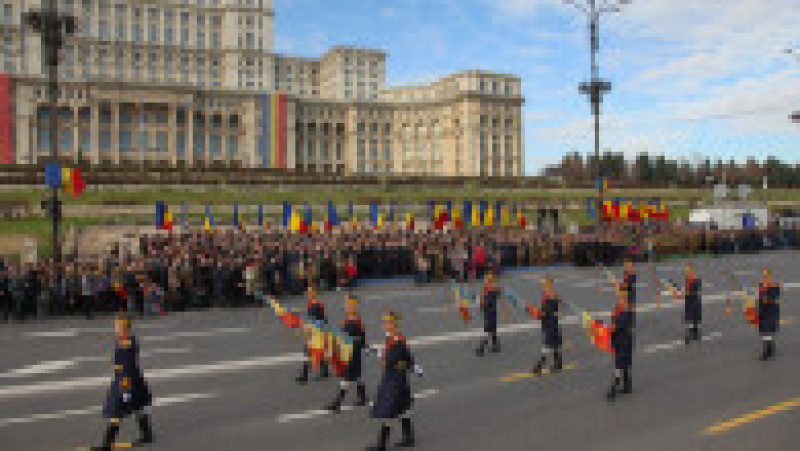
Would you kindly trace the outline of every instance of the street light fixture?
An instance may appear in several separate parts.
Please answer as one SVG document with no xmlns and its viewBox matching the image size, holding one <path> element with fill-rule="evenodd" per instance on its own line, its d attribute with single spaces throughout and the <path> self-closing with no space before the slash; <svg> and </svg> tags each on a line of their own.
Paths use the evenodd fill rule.
<svg viewBox="0 0 800 451">
<path fill-rule="evenodd" d="M 600 142 L 599 138 L 600 130 L 600 106 L 602 102 L 603 94 L 611 90 L 611 82 L 599 78 L 599 70 L 596 60 L 596 56 L 599 50 L 599 39 L 598 35 L 599 19 L 602 14 L 620 12 L 620 6 L 631 3 L 631 0 L 620 0 L 605 2 L 598 2 L 598 0 L 563 0 L 567 4 L 573 6 L 587 16 L 589 23 L 590 51 L 591 81 L 580 83 L 579 90 L 582 94 L 586 94 L 589 98 L 594 118 L 594 145 L 596 165 L 596 179 L 598 192 L 596 206 L 596 214 L 598 229 L 602 221 L 602 210 L 604 190 L 600 160 Z"/>
</svg>

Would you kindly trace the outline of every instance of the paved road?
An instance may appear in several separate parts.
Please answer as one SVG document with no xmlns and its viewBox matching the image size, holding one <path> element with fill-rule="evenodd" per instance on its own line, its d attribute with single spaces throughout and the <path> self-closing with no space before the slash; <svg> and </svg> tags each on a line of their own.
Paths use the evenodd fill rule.
<svg viewBox="0 0 800 451">
<path fill-rule="evenodd" d="M 566 371 L 534 378 L 527 374 L 541 346 L 538 326 L 514 311 L 500 333 L 504 352 L 478 359 L 473 352 L 479 332 L 477 323 L 466 327 L 455 312 L 447 284 L 416 287 L 406 283 L 371 285 L 359 290 L 369 338 L 377 343 L 380 338 L 378 315 L 390 305 L 404 315 L 404 330 L 426 374 L 413 380 L 418 450 L 536 449 L 579 450 L 795 450 L 800 436 L 800 309 L 795 301 L 800 290 L 799 253 L 787 252 L 695 260 L 705 288 L 704 343 L 687 348 L 682 345 L 681 307 L 664 294 L 659 308 L 649 265 L 640 266 L 640 291 L 633 395 L 610 406 L 603 397 L 612 376 L 611 358 L 594 350 L 571 315 L 564 319 Z M 293 382 L 301 361 L 294 335 L 281 327 L 270 313 L 256 308 L 179 314 L 135 323 L 142 350 L 142 361 L 157 401 L 153 414 L 158 442 L 151 449 L 180 450 L 260 449 L 299 450 L 355 450 L 374 440 L 378 428 L 365 409 L 350 409 L 335 415 L 319 411 L 335 394 L 335 380 L 314 382 L 302 388 Z M 67 450 L 96 443 L 104 427 L 99 411 L 112 369 L 102 356 L 108 355 L 113 340 L 110 319 L 91 321 L 73 319 L 0 325 L 0 441 L 2 450 Z M 718 270 L 724 267 L 734 271 L 743 283 L 754 284 L 761 266 L 770 266 L 786 287 L 782 312 L 784 321 L 778 343 L 778 359 L 765 364 L 756 360 L 761 347 L 756 333 L 735 314 L 732 320 L 723 316 L 726 295 L 736 290 Z M 612 307 L 613 293 L 605 276 L 594 269 L 561 268 L 550 270 L 563 297 L 602 315 Z M 511 272 L 501 280 L 503 286 L 526 298 L 538 298 L 541 270 Z M 683 261 L 675 259 L 658 265 L 659 276 L 679 279 Z M 367 356 L 366 380 L 373 394 L 379 374 L 375 359 Z M 341 295 L 325 294 L 328 310 L 338 323 L 341 316 Z M 120 440 L 132 441 L 136 435 L 134 423 L 124 425 Z"/>
</svg>

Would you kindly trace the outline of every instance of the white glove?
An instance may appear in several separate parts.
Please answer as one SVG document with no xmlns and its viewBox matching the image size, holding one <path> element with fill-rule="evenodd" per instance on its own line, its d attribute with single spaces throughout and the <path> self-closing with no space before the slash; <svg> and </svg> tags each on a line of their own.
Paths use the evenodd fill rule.
<svg viewBox="0 0 800 451">
<path fill-rule="evenodd" d="M 124 403 L 126 403 L 130 402 L 131 398 L 131 396 L 130 392 L 124 392 L 122 396 L 122 399 Z"/>
<path fill-rule="evenodd" d="M 413 371 L 417 376 L 422 377 L 423 375 L 423 371 L 422 367 L 418 364 L 415 363 L 413 369 Z"/>
</svg>

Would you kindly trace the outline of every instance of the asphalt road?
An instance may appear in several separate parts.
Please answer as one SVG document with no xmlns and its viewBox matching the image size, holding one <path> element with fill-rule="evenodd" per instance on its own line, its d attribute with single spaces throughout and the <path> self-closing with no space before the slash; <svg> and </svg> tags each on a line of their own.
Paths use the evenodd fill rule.
<svg viewBox="0 0 800 451">
<path fill-rule="evenodd" d="M 662 294 L 660 307 L 650 265 L 641 265 L 634 367 L 634 393 L 609 405 L 604 396 L 612 377 L 613 361 L 592 347 L 570 312 L 562 320 L 567 370 L 534 378 L 528 373 L 541 348 L 539 325 L 514 310 L 501 328 L 502 353 L 477 358 L 473 351 L 480 335 L 478 322 L 465 326 L 454 307 L 449 285 L 414 286 L 408 283 L 370 284 L 359 290 L 369 339 L 380 343 L 379 315 L 390 306 L 403 314 L 403 330 L 425 374 L 411 380 L 416 397 L 414 415 L 419 450 L 543 450 L 793 450 L 800 437 L 800 309 L 794 301 L 800 288 L 800 253 L 786 251 L 732 257 L 695 259 L 704 284 L 703 343 L 683 346 L 682 306 Z M 374 441 L 378 427 L 366 408 L 350 408 L 336 415 L 321 411 L 337 391 L 334 378 L 298 386 L 294 380 L 300 365 L 300 349 L 293 333 L 283 328 L 268 310 L 245 309 L 182 313 L 138 321 L 134 326 L 142 350 L 141 362 L 156 400 L 153 415 L 156 439 L 153 450 L 357 450 Z M 104 359 L 113 344 L 111 320 L 60 319 L 32 323 L 0 325 L 0 450 L 67 450 L 98 443 L 104 426 L 100 410 L 113 367 Z M 744 323 L 735 299 L 732 319 L 724 318 L 725 298 L 738 289 L 719 271 L 723 267 L 733 271 L 742 282 L 754 286 L 762 266 L 770 267 L 785 285 L 776 361 L 758 362 L 761 343 L 756 332 Z M 604 274 L 592 268 L 564 268 L 549 270 L 562 297 L 602 316 L 613 306 L 613 290 Z M 521 270 L 505 274 L 500 284 L 523 298 L 539 299 L 541 270 Z M 681 280 L 682 259 L 657 264 L 658 276 Z M 342 294 L 324 294 L 328 313 L 338 323 L 342 316 Z M 380 374 L 376 359 L 367 355 L 365 379 L 373 395 Z M 124 424 L 119 440 L 130 443 L 137 435 L 133 421 Z M 399 438 L 399 428 L 393 428 L 392 442 Z M 620 267 L 610 270 L 619 277 Z"/>
</svg>

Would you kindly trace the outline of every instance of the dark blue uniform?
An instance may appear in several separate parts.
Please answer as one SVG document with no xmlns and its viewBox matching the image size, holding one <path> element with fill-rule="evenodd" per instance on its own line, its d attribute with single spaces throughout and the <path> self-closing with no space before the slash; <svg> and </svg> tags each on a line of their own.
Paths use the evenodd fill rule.
<svg viewBox="0 0 800 451">
<path fill-rule="evenodd" d="M 500 293 L 499 289 L 496 287 L 487 288 L 484 292 L 483 301 L 481 304 L 481 308 L 484 320 L 484 332 L 491 334 L 496 333 L 497 329 L 498 300 Z"/>
<path fill-rule="evenodd" d="M 343 379 L 349 382 L 356 382 L 361 378 L 362 368 L 362 358 L 363 352 L 366 346 L 366 339 L 365 330 L 359 317 L 346 319 L 342 328 L 343 332 L 353 339 L 353 351 L 351 359 L 346 367 Z"/>
<path fill-rule="evenodd" d="M 687 277 L 685 281 L 685 292 L 684 301 L 685 305 L 684 318 L 686 323 L 690 323 L 696 325 L 702 322 L 702 305 L 701 292 L 702 286 L 700 278 L 691 278 Z"/>
<path fill-rule="evenodd" d="M 152 397 L 138 364 L 138 344 L 133 336 L 116 344 L 114 355 L 115 375 L 106 397 L 103 413 L 106 418 L 122 419 L 151 405 Z M 128 383 L 127 387 L 123 386 L 125 379 Z"/>
<path fill-rule="evenodd" d="M 310 300 L 307 305 L 307 314 L 312 320 L 317 321 L 321 321 L 327 325 L 327 320 L 325 314 L 324 305 L 317 300 Z"/>
<path fill-rule="evenodd" d="M 306 311 L 308 317 L 313 321 L 318 321 L 327 324 L 327 319 L 325 315 L 324 306 L 321 302 L 315 299 L 309 299 Z M 304 345 L 304 353 L 307 359 L 305 361 L 301 370 L 301 374 L 296 379 L 296 381 L 302 384 L 306 383 L 308 380 L 308 375 L 311 367 L 309 350 L 307 345 Z M 328 366 L 324 360 L 320 365 L 320 378 L 324 378 L 328 377 Z"/>
<path fill-rule="evenodd" d="M 634 340 L 633 333 L 633 313 L 628 309 L 623 309 L 618 305 L 613 314 L 611 320 L 611 344 L 614 355 L 615 373 L 614 382 L 607 394 L 608 400 L 613 401 L 619 393 L 627 394 L 631 392 L 631 376 L 630 372 L 632 367 L 633 345 Z M 622 383 L 622 387 L 620 391 L 620 383 Z"/>
<path fill-rule="evenodd" d="M 758 300 L 758 309 L 759 331 L 760 335 L 772 335 L 778 332 L 780 320 L 780 311 L 778 302 L 780 295 L 780 287 L 776 285 L 764 285 L 763 283 L 759 285 Z"/>
<path fill-rule="evenodd" d="M 630 273 L 626 272 L 624 275 L 622 285 L 623 283 L 623 289 L 626 290 L 627 296 L 628 301 L 632 312 L 635 317 L 636 293 L 636 287 L 637 275 L 631 271 Z"/>
<path fill-rule="evenodd" d="M 615 356 L 615 368 L 620 370 L 630 368 L 632 364 L 633 346 L 632 321 L 633 317 L 631 311 L 626 310 L 616 309 L 612 317 L 611 345 Z"/>
<path fill-rule="evenodd" d="M 399 417 L 408 411 L 412 405 L 412 399 L 409 381 L 409 373 L 413 368 L 414 360 L 404 337 L 393 337 L 387 341 L 385 352 L 384 371 L 372 411 L 372 417 L 379 419 L 391 419 Z"/>
<path fill-rule="evenodd" d="M 544 298 L 541 303 L 540 316 L 541 326 L 544 346 L 551 349 L 559 349 L 562 344 L 562 340 L 558 316 L 559 304 L 559 299 L 556 297 Z"/>
</svg>

